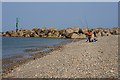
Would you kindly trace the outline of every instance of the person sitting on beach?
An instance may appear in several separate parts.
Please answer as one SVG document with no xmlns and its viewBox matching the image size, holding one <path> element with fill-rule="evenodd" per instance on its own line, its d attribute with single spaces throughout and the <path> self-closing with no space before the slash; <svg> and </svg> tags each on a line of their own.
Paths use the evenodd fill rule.
<svg viewBox="0 0 120 80">
<path fill-rule="evenodd" d="M 94 36 L 94 40 L 97 41 L 97 36 L 95 31 L 93 32 Z"/>
<path fill-rule="evenodd" d="M 88 33 L 89 35 L 88 30 L 85 34 L 86 36 L 86 40 L 87 38 L 86 42 L 88 42 Z"/>
<path fill-rule="evenodd" d="M 93 33 L 91 39 L 92 42 L 96 42 L 97 40 L 96 32 L 94 31 L 91 32 Z"/>
</svg>

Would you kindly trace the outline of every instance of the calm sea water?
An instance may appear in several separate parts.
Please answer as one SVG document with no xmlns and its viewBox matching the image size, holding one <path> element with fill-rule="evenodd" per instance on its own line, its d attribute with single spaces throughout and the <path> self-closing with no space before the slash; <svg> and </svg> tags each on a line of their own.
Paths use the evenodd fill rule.
<svg viewBox="0 0 120 80">
<path fill-rule="evenodd" d="M 62 42 L 66 42 L 70 39 L 64 39 L 50 38 L 31 38 L 17 37 L 2 37 L 2 58 L 7 58 L 13 56 L 21 55 L 26 54 L 31 54 L 29 52 L 25 52 L 26 49 L 36 48 L 44 46 L 50 46 L 58 44 Z"/>
</svg>

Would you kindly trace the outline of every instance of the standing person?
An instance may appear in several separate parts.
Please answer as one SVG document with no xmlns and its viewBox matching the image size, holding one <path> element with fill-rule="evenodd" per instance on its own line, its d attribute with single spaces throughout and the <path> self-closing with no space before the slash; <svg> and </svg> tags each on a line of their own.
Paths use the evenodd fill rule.
<svg viewBox="0 0 120 80">
<path fill-rule="evenodd" d="M 88 33 L 88 38 L 89 42 L 91 42 L 92 32 L 91 30 L 88 31 L 89 35 Z"/>
<path fill-rule="evenodd" d="M 86 42 L 88 42 L 88 41 L 91 42 L 92 32 L 93 31 L 89 30 L 86 32 L 87 41 Z"/>
</svg>

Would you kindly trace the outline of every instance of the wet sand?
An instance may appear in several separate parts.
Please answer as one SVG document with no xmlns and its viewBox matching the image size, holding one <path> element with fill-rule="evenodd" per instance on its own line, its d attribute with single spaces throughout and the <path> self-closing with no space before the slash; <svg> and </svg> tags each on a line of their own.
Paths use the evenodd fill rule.
<svg viewBox="0 0 120 80">
<path fill-rule="evenodd" d="M 62 49 L 59 49 L 49 53 L 51 54 L 40 58 L 35 59 L 28 62 L 15 68 L 11 73 L 9 73 L 5 76 L 3 77 L 16 78 L 90 78 L 117 78 L 118 76 L 118 36 L 107 36 L 103 37 L 99 37 L 97 42 L 93 42 L 89 43 L 85 42 L 85 40 L 70 43 L 63 46 Z"/>
</svg>

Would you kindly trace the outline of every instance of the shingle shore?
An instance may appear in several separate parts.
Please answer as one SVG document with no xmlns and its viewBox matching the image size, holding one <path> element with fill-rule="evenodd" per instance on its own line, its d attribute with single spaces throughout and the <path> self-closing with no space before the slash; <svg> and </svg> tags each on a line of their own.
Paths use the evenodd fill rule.
<svg viewBox="0 0 120 80">
<path fill-rule="evenodd" d="M 51 54 L 46 56 L 29 62 L 18 67 L 6 76 L 6 77 L 23 78 L 90 78 L 88 77 L 95 78 L 114 78 L 118 77 L 118 40 L 118 36 L 114 35 L 115 36 L 111 36 L 99 37 L 97 42 L 95 42 L 89 43 L 84 40 L 77 42 L 73 42 L 63 46 L 63 49 L 51 52 L 53 53 Z"/>
</svg>

